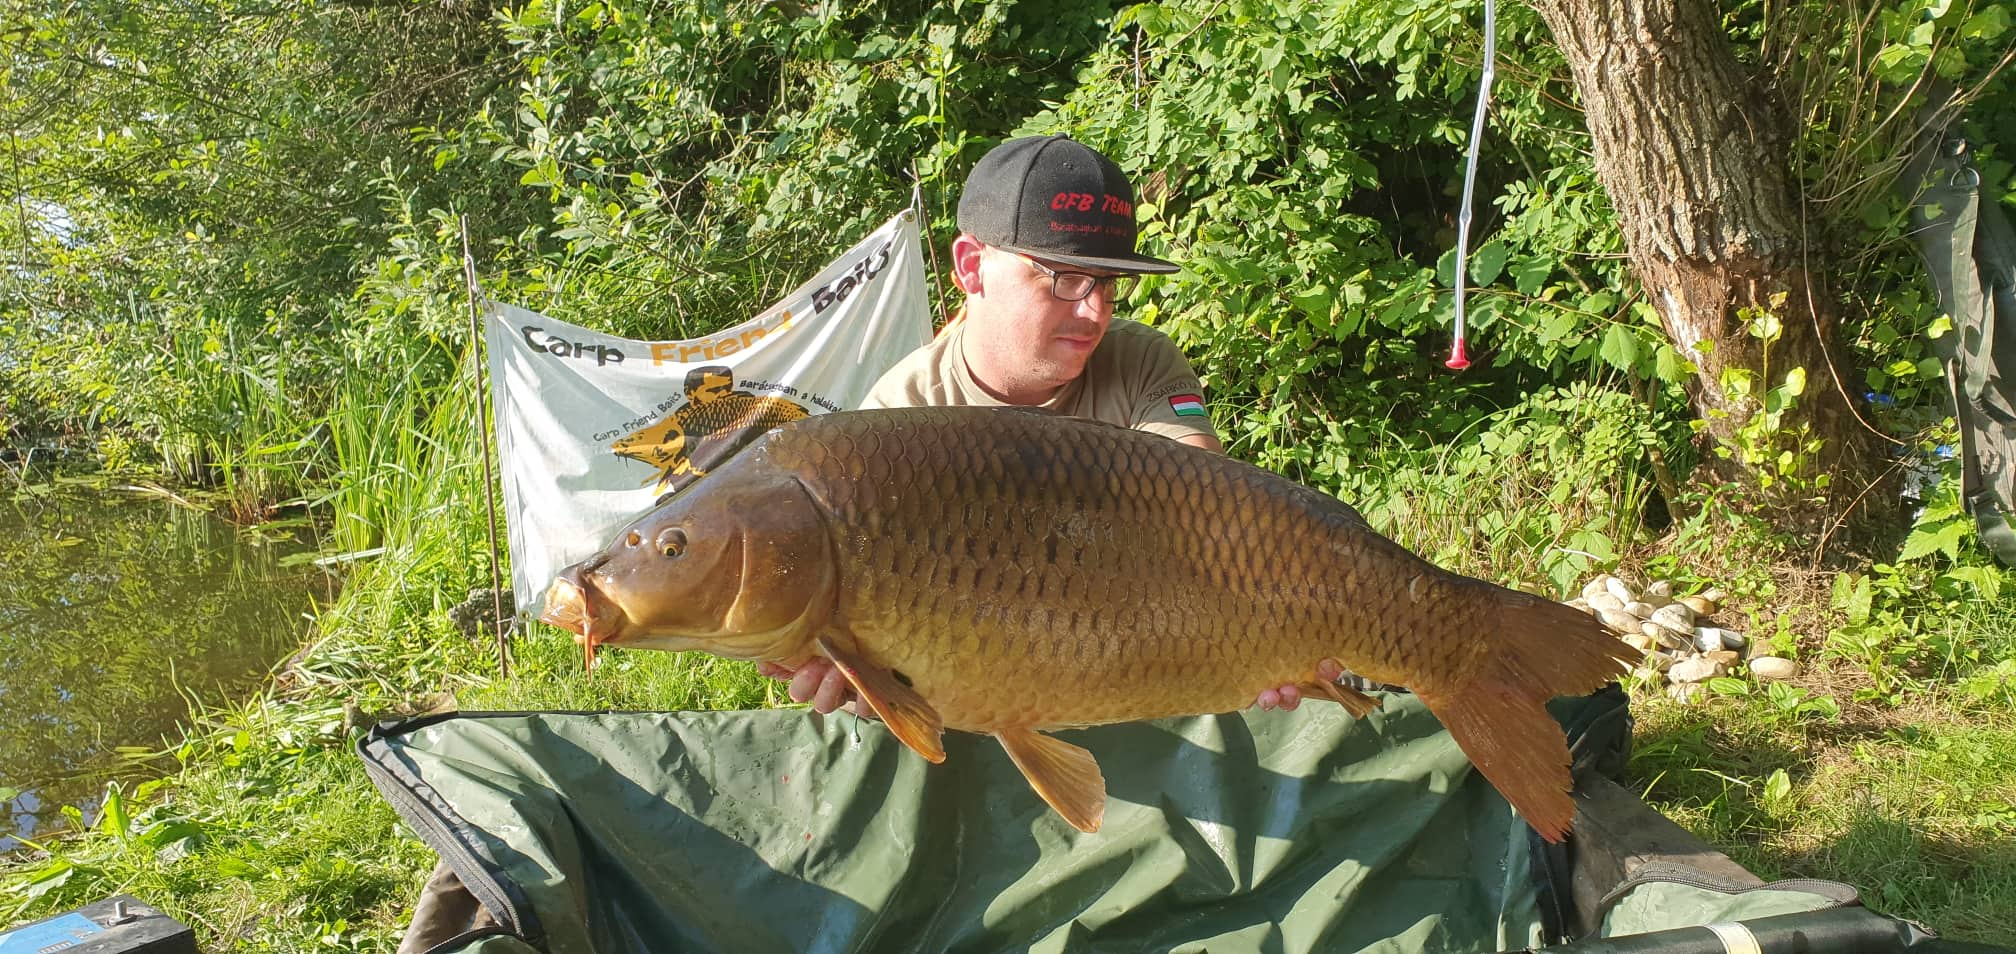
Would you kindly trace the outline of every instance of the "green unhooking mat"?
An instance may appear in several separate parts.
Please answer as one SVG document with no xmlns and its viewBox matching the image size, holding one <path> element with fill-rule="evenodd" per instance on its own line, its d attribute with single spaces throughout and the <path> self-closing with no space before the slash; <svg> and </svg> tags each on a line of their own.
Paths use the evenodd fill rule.
<svg viewBox="0 0 2016 954">
<path fill-rule="evenodd" d="M 1097 834 L 1078 833 L 1045 806 L 991 738 L 947 732 L 947 761 L 935 767 L 899 745 L 881 724 L 799 710 L 660 713 L 469 713 L 380 726 L 359 743 L 373 780 L 496 923 L 433 945 L 455 952 L 936 951 L 1482 952 L 1533 948 L 1548 940 L 1541 912 L 1547 855 L 1416 699 L 1392 693 L 1370 717 L 1354 723 L 1335 705 L 1138 723 L 1058 733 L 1098 756 L 1110 789 L 1105 824 Z M 1761 891 L 1763 907 L 1723 897 L 1677 908 L 1725 918 L 1814 910 L 1841 903 L 1825 894 Z M 1617 910 L 1645 931 L 1645 894 L 1634 891 Z"/>
</svg>

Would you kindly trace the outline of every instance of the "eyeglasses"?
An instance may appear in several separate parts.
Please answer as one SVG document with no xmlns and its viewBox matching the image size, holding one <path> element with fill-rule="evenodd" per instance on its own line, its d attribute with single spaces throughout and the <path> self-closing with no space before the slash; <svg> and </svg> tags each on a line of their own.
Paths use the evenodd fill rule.
<svg viewBox="0 0 2016 954">
<path fill-rule="evenodd" d="M 1072 302 L 1081 301 L 1090 295 L 1095 288 L 1101 289 L 1107 302 L 1111 302 L 1127 295 L 1131 289 L 1136 276 L 1130 274 L 1116 275 L 1096 275 L 1080 272 L 1054 270 L 1027 256 L 1019 253 L 1011 253 L 1052 280 L 1052 294 L 1059 299 Z"/>
</svg>

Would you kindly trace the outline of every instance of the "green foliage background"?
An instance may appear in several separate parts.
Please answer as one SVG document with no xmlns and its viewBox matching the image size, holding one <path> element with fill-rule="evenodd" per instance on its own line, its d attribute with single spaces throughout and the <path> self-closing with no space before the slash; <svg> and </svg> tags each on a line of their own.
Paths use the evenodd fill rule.
<svg viewBox="0 0 2016 954">
<path fill-rule="evenodd" d="M 1500 73 L 1483 153 L 1469 301 L 1479 365 L 1459 376 L 1441 367 L 1452 316 L 1453 247 L 1465 130 L 1481 67 L 1478 0 L 1080 4 L 1030 0 L 939 4 L 629 3 L 211 5 L 158 10 L 111 3 L 17 3 L 4 106 L 15 215 L 0 217 L 0 246 L 18 251 L 0 337 L 0 422 L 20 430 L 87 432 L 112 462 L 157 460 L 183 479 L 228 483 L 242 506 L 363 482 L 356 455 L 395 403 L 424 408 L 455 379 L 468 347 L 456 224 L 468 216 L 485 287 L 496 296 L 624 335 L 685 338 L 745 318 L 922 190 L 936 246 L 949 245 L 958 184 L 980 153 L 1007 136 L 1065 130 L 1112 154 L 1142 183 L 1146 244 L 1187 264 L 1184 274 L 1143 283 L 1125 312 L 1167 329 L 1198 363 L 1232 451 L 1354 499 L 1381 494 L 1384 474 L 1414 470 L 1565 388 L 1629 396 L 1600 406 L 1639 442 L 1589 464 L 1589 481 L 1643 485 L 1649 448 L 1684 472 L 1690 453 L 1683 366 L 1631 282 L 1565 68 L 1532 10 L 1508 3 L 1499 21 Z M 2016 112 L 2006 72 L 2007 3 L 1866 2 L 1859 22 L 1828 4 L 1725 3 L 1732 43 L 1803 119 L 1798 157 L 1816 252 L 1842 261 L 1858 360 L 1907 411 L 1884 425 L 1906 436 L 1941 417 L 1925 333 L 1939 313 L 1903 233 L 1895 164 L 1928 79 L 1956 83 L 1973 98 L 1964 127 L 1982 146 L 1991 192 L 2006 199 L 2015 180 L 1996 146 Z M 1561 531 L 1612 536 L 1622 515 L 1611 511 Z M 1520 573 L 1566 575 L 1562 558 Z"/>
</svg>

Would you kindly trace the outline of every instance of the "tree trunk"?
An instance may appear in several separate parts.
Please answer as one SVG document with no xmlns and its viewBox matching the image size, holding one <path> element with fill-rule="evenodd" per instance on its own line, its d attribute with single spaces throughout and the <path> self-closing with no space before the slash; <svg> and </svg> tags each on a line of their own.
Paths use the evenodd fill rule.
<svg viewBox="0 0 2016 954">
<path fill-rule="evenodd" d="M 1845 361 L 1837 329 L 1838 298 L 1818 260 L 1810 259 L 1790 167 L 1791 141 L 1783 109 L 1735 61 L 1712 0 L 1534 0 L 1570 65 L 1592 132 L 1596 170 L 1616 210 L 1634 270 L 1676 351 L 1699 369 L 1688 387 L 1718 477 L 1734 479 L 1788 529 L 1810 529 L 1852 504 L 1882 467 L 1881 439 L 1859 421 L 1850 395 L 1859 394 L 1861 376 Z M 1767 390 L 1781 386 L 1794 368 L 1804 368 L 1805 389 L 1771 435 L 1762 434 Z M 1767 313 L 1783 328 L 1774 342 L 1751 334 L 1751 320 Z M 1748 394 L 1731 394 L 1724 382 L 1748 372 Z M 1782 473 L 1779 452 L 1791 449 L 1798 473 Z"/>
</svg>

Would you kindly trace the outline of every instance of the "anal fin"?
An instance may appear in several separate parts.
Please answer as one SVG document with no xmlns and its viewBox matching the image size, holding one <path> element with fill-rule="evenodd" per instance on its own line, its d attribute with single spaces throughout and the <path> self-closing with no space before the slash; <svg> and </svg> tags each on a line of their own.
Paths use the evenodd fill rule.
<svg viewBox="0 0 2016 954">
<path fill-rule="evenodd" d="M 1327 680 L 1319 679 L 1298 685 L 1306 694 L 1318 693 L 1341 704 L 1352 717 L 1361 718 L 1377 710 L 1379 706 L 1378 701 L 1355 689 Z"/>
<path fill-rule="evenodd" d="M 942 763 L 946 757 L 942 739 L 944 721 L 934 707 L 887 668 L 869 662 L 853 652 L 839 648 L 830 637 L 820 636 L 817 643 L 822 652 L 835 663 L 860 697 L 870 705 L 899 741 L 933 763 Z"/>
<path fill-rule="evenodd" d="M 1103 776 L 1092 754 L 1083 748 L 1029 729 L 1006 729 L 994 733 L 1014 763 L 1023 773 L 1037 794 L 1068 822 L 1081 831 L 1091 833 L 1098 831 L 1103 820 L 1106 793 Z"/>
</svg>

